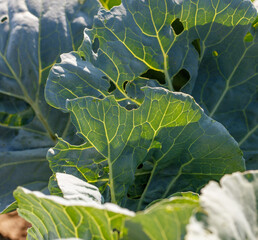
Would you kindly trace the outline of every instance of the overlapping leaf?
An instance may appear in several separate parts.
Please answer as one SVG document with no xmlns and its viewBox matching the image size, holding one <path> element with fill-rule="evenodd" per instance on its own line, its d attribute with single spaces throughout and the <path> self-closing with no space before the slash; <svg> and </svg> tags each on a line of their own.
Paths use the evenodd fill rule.
<svg viewBox="0 0 258 240">
<path fill-rule="evenodd" d="M 164 199 L 152 205 L 145 210 L 141 212 L 134 213 L 110 203 L 104 205 L 100 203 L 100 194 L 97 188 L 70 175 L 66 174 L 57 173 L 58 183 L 63 192 L 64 198 L 48 196 L 38 192 L 33 192 L 19 187 L 14 193 L 19 205 L 19 214 L 32 224 L 32 228 L 28 230 L 30 239 L 60 239 L 65 238 L 88 239 L 135 239 L 148 240 L 165 239 L 178 240 L 185 239 L 189 240 L 228 239 L 257 239 L 257 200 L 258 198 L 257 171 L 249 171 L 251 172 L 239 173 L 225 176 L 221 181 L 220 185 L 214 182 L 210 182 L 203 190 L 199 200 L 197 195 L 192 193 L 181 193 L 168 199 Z"/>
<path fill-rule="evenodd" d="M 82 39 L 82 33 L 85 26 L 90 27 L 99 7 L 98 1 L 92 0 L 84 2 L 78 1 L 65 1 L 59 0 L 47 1 L 3 0 L 0 5 L 0 125 L 16 129 L 1 128 L 0 145 L 0 174 L 1 178 L 0 191 L 1 199 L 0 212 L 13 200 L 12 192 L 19 184 L 35 189 L 41 189 L 46 187 L 50 172 L 45 156 L 48 148 L 55 144 L 55 132 L 64 137 L 68 137 L 72 130 L 69 121 L 69 117 L 47 105 L 44 98 L 44 88 L 49 70 L 58 59 L 61 53 L 77 49 Z"/>
<path fill-rule="evenodd" d="M 144 88 L 145 99 L 142 105 L 137 109 L 129 111 L 119 105 L 113 96 L 107 97 L 102 100 L 90 97 L 80 98 L 68 101 L 67 108 L 72 112 L 72 120 L 79 134 L 86 140 L 107 160 L 109 168 L 109 185 L 112 202 L 134 209 L 141 209 L 154 200 L 166 197 L 175 192 L 188 190 L 197 191 L 211 179 L 218 179 L 225 174 L 239 170 L 244 170 L 244 164 L 241 153 L 235 141 L 230 136 L 223 126 L 206 116 L 189 95 L 172 93 L 162 88 Z M 136 169 L 145 164 L 151 165 L 149 172 L 141 173 L 147 175 L 141 189 L 136 189 L 140 181 L 135 177 Z M 138 196 L 127 196 L 130 187 L 136 191 Z M 77 163 L 78 157 L 72 161 Z"/>
<path fill-rule="evenodd" d="M 155 0 L 147 1 L 136 1 L 124 0 L 121 5 L 113 8 L 109 11 L 101 10 L 96 18 L 92 29 L 86 29 L 83 43 L 79 53 L 89 64 L 93 65 L 105 75 L 105 81 L 111 81 L 115 86 L 117 98 L 127 99 L 127 103 L 132 103 L 127 97 L 131 97 L 127 87 L 133 84 L 138 93 L 140 87 L 147 84 L 147 79 L 156 79 L 170 89 L 179 90 L 189 93 L 193 90 L 193 95 L 205 110 L 207 114 L 224 124 L 243 149 L 249 165 L 253 167 L 257 162 L 257 112 L 256 108 L 257 102 L 257 42 L 257 30 L 251 26 L 258 13 L 250 1 L 235 0 L 229 1 L 225 0 L 217 1 L 206 0 L 194 1 L 159 1 Z M 80 90 L 73 88 L 72 84 L 60 78 L 65 78 L 60 71 L 49 79 L 49 89 L 57 82 L 61 86 L 58 92 L 62 96 L 54 100 L 47 96 L 49 102 L 56 107 L 65 106 L 61 99 L 80 97 L 84 96 L 80 86 Z M 141 84 L 134 80 L 141 76 L 148 78 L 142 80 Z M 66 71 L 67 65 L 61 63 L 60 70 Z M 84 79 L 88 88 L 88 77 Z M 91 93 L 86 95 L 97 97 L 99 97 Z M 62 91 L 70 93 L 63 95 Z M 71 79 L 77 78 L 70 75 Z M 138 94 L 133 96 L 139 98 Z M 139 105 L 136 100 L 135 105 Z"/>
<path fill-rule="evenodd" d="M 32 228 L 28 230 L 30 239 L 60 239 L 64 238 L 89 239 L 141 239 L 141 240 L 165 238 L 173 240 L 180 240 L 185 234 L 185 228 L 194 209 L 199 205 L 197 196 L 190 193 L 183 193 L 181 197 L 175 197 L 158 202 L 143 212 L 135 213 L 119 207 L 113 204 L 100 204 L 99 193 L 95 187 L 76 178 L 71 175 L 57 173 L 58 183 L 63 192 L 64 198 L 49 196 L 44 195 L 38 192 L 33 192 L 19 187 L 14 193 L 19 205 L 19 214 L 32 224 Z"/>
<path fill-rule="evenodd" d="M 135 217 L 127 220 L 125 222 L 126 233 L 123 239 L 146 240 L 166 239 L 175 240 L 179 240 L 183 239 L 186 233 L 186 227 L 193 212 L 199 205 L 198 196 L 191 193 L 185 193 L 180 197 L 175 197 L 168 199 L 162 201 L 156 204 L 142 212 L 137 213 Z"/>
<path fill-rule="evenodd" d="M 247 239 L 254 240 L 258 238 L 258 204 L 257 206 L 258 198 L 258 171 L 250 171 L 242 174 L 240 173 L 236 173 L 223 177 L 220 183 L 210 182 L 202 191 L 200 202 L 202 209 L 195 214 L 187 228 L 188 228 L 187 240 L 208 240 L 227 239 L 238 240 Z"/>
<path fill-rule="evenodd" d="M 108 174 L 109 170 L 108 166 L 107 159 L 100 154 L 89 144 L 85 144 L 77 146 L 71 145 L 67 142 L 61 139 L 60 138 L 58 143 L 55 147 L 50 149 L 48 153 L 48 158 L 50 165 L 50 167 L 54 173 L 59 172 L 64 172 L 85 180 L 89 183 L 94 184 L 98 187 L 102 194 L 103 194 L 107 186 L 109 178 Z M 52 193 L 56 193 L 55 191 L 59 192 L 54 183 L 56 180 L 54 176 L 50 182 L 50 189 Z"/>
<path fill-rule="evenodd" d="M 33 223 L 33 228 L 28 231 L 31 239 L 56 239 L 77 237 L 83 239 L 117 239 L 118 232 L 113 231 L 115 228 L 120 229 L 122 221 L 125 216 L 121 210 L 121 214 L 114 212 L 120 207 L 109 204 L 105 206 L 91 202 L 89 203 L 79 200 L 68 200 L 58 197 L 42 195 L 38 192 L 34 193 L 22 188 L 15 191 L 15 196 L 18 201 L 19 207 L 19 214 L 28 221 Z M 123 211 L 127 213 L 128 211 Z"/>
<path fill-rule="evenodd" d="M 123 98 L 128 98 L 125 89 L 125 82 L 133 81 L 139 77 L 149 69 L 156 71 L 167 85 L 172 89 L 172 77 L 182 68 L 189 66 L 191 69 L 191 79 L 196 77 L 198 61 L 198 55 L 193 45 L 188 45 L 187 31 L 178 36 L 171 28 L 171 22 L 176 20 L 181 10 L 181 5 L 173 1 L 165 1 L 163 2 L 153 1 L 149 3 L 146 1 L 124 1 L 121 5 L 113 8 L 108 12 L 103 9 L 99 11 L 98 17 L 95 18 L 92 29 L 86 29 L 83 43 L 79 50 L 79 55 L 88 63 L 82 63 L 82 60 L 69 55 L 64 55 L 61 64 L 54 67 L 49 78 L 46 89 L 46 96 L 48 103 L 58 108 L 63 108 L 65 105 L 62 100 L 69 96 L 69 99 L 80 97 L 87 91 L 87 95 L 99 97 L 93 92 L 96 91 L 95 86 L 91 84 L 93 76 L 99 83 L 101 79 L 101 74 L 95 75 L 96 71 L 92 71 L 92 65 L 98 69 L 103 74 L 106 81 L 111 81 L 114 86 Z M 78 75 L 82 76 L 83 70 L 86 70 L 80 82 L 80 87 L 77 87 L 63 75 L 69 72 L 68 77 L 78 83 Z M 143 77 L 153 78 L 154 74 L 148 74 Z M 82 81 L 84 81 L 84 87 L 81 89 Z M 86 75 L 90 73 L 94 74 L 90 77 Z M 55 89 L 55 95 L 50 89 Z"/>
<path fill-rule="evenodd" d="M 95 187 L 78 179 L 71 175 L 65 174 L 57 174 L 58 183 L 63 192 L 64 198 L 53 196 L 47 196 L 37 192 L 32 192 L 26 189 L 20 188 L 17 189 L 14 194 L 19 204 L 19 214 L 32 224 L 33 228 L 29 229 L 29 234 L 31 239 L 53 239 L 70 238 L 93 239 L 118 239 L 119 230 L 122 230 L 123 219 L 127 216 L 134 216 L 134 213 L 110 203 L 102 205 L 99 198 L 100 194 Z"/>
<path fill-rule="evenodd" d="M 233 18 L 230 20 L 236 22 L 236 26 L 226 34 L 218 26 L 214 25 L 210 31 L 216 31 L 220 39 L 205 38 L 201 37 L 201 44 L 203 53 L 194 89 L 192 93 L 198 103 L 200 103 L 208 115 L 220 122 L 228 129 L 230 133 L 238 142 L 245 155 L 248 169 L 258 169 L 258 149 L 257 145 L 258 139 L 258 113 L 257 109 L 258 101 L 258 95 L 257 91 L 258 85 L 258 72 L 257 68 L 258 60 L 258 28 L 249 26 L 247 29 L 243 23 L 248 20 L 244 14 L 241 19 L 237 20 Z M 236 12 L 243 5 L 247 2 L 242 0 L 236 8 Z M 247 14 L 251 10 L 246 7 Z M 220 19 L 220 13 L 215 17 Z M 221 28 L 227 30 L 226 25 Z"/>
</svg>

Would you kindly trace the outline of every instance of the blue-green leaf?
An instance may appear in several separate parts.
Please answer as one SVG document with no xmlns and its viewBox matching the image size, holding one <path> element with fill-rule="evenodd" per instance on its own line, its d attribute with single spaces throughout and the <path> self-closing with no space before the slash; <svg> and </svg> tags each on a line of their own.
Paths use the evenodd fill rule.
<svg viewBox="0 0 258 240">
<path fill-rule="evenodd" d="M 45 102 L 44 91 L 47 77 L 50 69 L 58 60 L 61 53 L 76 50 L 82 41 L 84 27 L 92 27 L 93 19 L 101 4 L 96 0 L 79 1 L 75 0 L 66 1 L 60 0 L 47 1 L 16 0 L 1 0 L 0 5 L 0 122 L 1 127 L 0 146 L 0 197 L 1 201 L 0 212 L 13 201 L 12 191 L 19 185 L 25 186 L 33 190 L 45 189 L 51 172 L 45 157 L 48 148 L 52 147 L 56 142 L 55 132 L 61 136 L 72 140 L 74 136 L 74 130 L 69 121 L 69 115 L 54 109 Z"/>
</svg>

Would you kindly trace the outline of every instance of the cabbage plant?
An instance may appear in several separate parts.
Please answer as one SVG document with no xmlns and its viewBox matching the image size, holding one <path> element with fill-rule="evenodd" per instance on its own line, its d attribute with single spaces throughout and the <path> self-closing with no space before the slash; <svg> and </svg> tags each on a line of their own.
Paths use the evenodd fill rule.
<svg viewBox="0 0 258 240">
<path fill-rule="evenodd" d="M 11 181 L 11 189 L 4 178 L 2 210 L 13 201 L 10 195 L 17 185 L 24 185 L 13 192 L 18 205 L 12 205 L 4 211 L 10 211 L 18 206 L 18 213 L 33 225 L 28 232 L 29 239 L 256 239 L 257 235 L 257 151 L 257 88 L 258 84 L 257 65 L 258 53 L 257 30 L 258 22 L 256 6 L 249 0 L 194 1 L 186 0 L 149 0 L 102 1 L 103 6 L 96 0 L 86 1 L 66 1 L 37 4 L 33 1 L 3 1 L 2 36 L 1 45 L 1 94 L 3 135 L 2 154 L 0 165 L 8 177 L 22 165 L 32 175 L 17 174 Z M 15 37 L 21 31 L 24 35 L 24 44 Z M 47 154 L 48 167 L 44 155 L 49 147 Z M 16 144 L 24 147 L 21 153 Z M 47 195 L 46 182 L 51 196 Z"/>
</svg>

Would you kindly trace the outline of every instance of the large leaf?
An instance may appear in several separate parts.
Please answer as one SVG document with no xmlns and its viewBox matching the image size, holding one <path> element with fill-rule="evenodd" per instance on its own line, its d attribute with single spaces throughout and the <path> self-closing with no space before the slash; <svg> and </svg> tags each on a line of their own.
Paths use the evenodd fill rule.
<svg viewBox="0 0 258 240">
<path fill-rule="evenodd" d="M 54 173 L 59 172 L 63 172 L 74 176 L 87 181 L 88 183 L 95 184 L 103 194 L 108 183 L 109 179 L 108 173 L 109 171 L 107 159 L 97 152 L 91 145 L 87 143 L 79 146 L 72 145 L 60 138 L 59 141 L 55 147 L 50 149 L 48 153 L 48 158 L 50 165 L 50 167 Z M 54 183 L 56 181 L 55 177 L 50 180 L 50 189 L 51 193 L 55 194 L 56 187 Z"/>
<path fill-rule="evenodd" d="M 217 31 L 218 26 L 213 26 L 209 31 L 216 32 L 217 36 L 215 39 L 209 38 L 207 40 L 206 36 L 200 36 L 200 42 L 202 54 L 201 61 L 195 86 L 192 93 L 196 100 L 204 109 L 207 114 L 211 117 L 222 123 L 229 131 L 232 136 L 238 141 L 239 145 L 244 152 L 244 156 L 247 161 L 247 167 L 250 169 L 258 169 L 258 149 L 257 145 L 258 139 L 258 109 L 257 111 L 258 99 L 257 89 L 258 87 L 258 72 L 257 68 L 258 60 L 258 27 L 244 27 L 241 20 L 233 29 L 226 34 L 222 31 Z M 236 9 L 238 9 L 247 2 L 243 1 Z M 216 6 L 220 7 L 221 4 L 219 0 Z M 216 16 L 216 18 L 221 18 L 221 13 Z M 233 17 L 231 21 L 236 21 Z M 247 12 L 251 10 L 246 9 Z"/>
<path fill-rule="evenodd" d="M 177 83 L 183 84 L 190 80 L 186 89 L 191 89 L 197 76 L 199 62 L 206 46 L 222 41 L 230 32 L 236 33 L 240 29 L 247 32 L 256 15 L 256 10 L 249 1 L 235 0 L 230 2 L 225 0 L 213 2 L 205 0 L 195 1 L 159 1 L 155 0 L 147 1 L 138 1 L 124 0 L 121 5 L 112 9 L 108 12 L 104 10 L 100 11 L 98 17 L 94 19 L 94 24 L 92 29 L 85 29 L 85 35 L 83 43 L 80 49 L 83 52 L 86 59 L 103 72 L 115 83 L 118 89 L 122 89 L 125 81 L 131 81 L 138 77 L 149 69 L 149 71 L 143 76 L 150 77 L 157 71 L 163 74 L 163 78 L 170 90 L 174 89 L 178 89 Z M 205 43 L 199 41 L 203 38 Z"/>
<path fill-rule="evenodd" d="M 235 173 L 232 175 L 228 175 L 222 178 L 220 184 L 211 181 L 202 191 L 200 202 L 202 209 L 198 211 L 192 219 L 188 227 L 188 233 L 186 239 L 189 240 L 212 240 L 227 239 L 238 240 L 247 239 L 254 240 L 258 238 L 258 171 L 250 171 L 242 174 L 240 173 Z"/>
<path fill-rule="evenodd" d="M 175 94 L 162 88 L 144 88 L 145 98 L 143 104 L 137 109 L 129 111 L 119 105 L 112 95 L 102 100 L 90 97 L 80 98 L 68 101 L 67 108 L 72 112 L 72 120 L 80 136 L 90 143 L 108 162 L 109 170 L 109 182 L 111 201 L 132 209 L 141 209 L 154 200 L 166 197 L 178 191 L 197 191 L 211 179 L 219 180 L 225 173 L 229 173 L 239 170 L 244 170 L 244 164 L 241 152 L 233 138 L 228 133 L 223 126 L 206 116 L 200 108 L 189 95 L 179 93 Z M 139 174 L 140 180 L 135 176 L 136 168 L 146 164 L 151 166 L 148 172 Z M 71 152 L 64 153 L 67 147 L 63 147 L 61 162 L 65 161 Z M 70 159 L 74 165 L 78 165 L 78 154 L 74 159 Z M 91 159 L 84 158 L 86 165 L 92 163 Z M 56 161 L 51 165 L 57 165 L 58 161 L 54 156 L 50 161 Z M 49 151 L 49 155 L 55 155 L 55 149 Z M 146 175 L 143 183 L 141 176 Z M 133 196 L 129 196 L 131 192 L 135 192 Z M 98 168 L 94 169 L 97 175 Z M 143 185 L 139 190 L 139 184 Z"/>
<path fill-rule="evenodd" d="M 193 212 L 199 205 L 198 196 L 191 193 L 183 193 L 181 197 L 173 197 L 169 199 L 164 200 L 154 205 L 142 212 L 137 213 L 135 217 L 127 220 L 125 222 L 126 233 L 123 239 L 146 240 L 168 239 L 171 240 L 179 240 L 183 239 L 186 233 L 186 227 Z"/>
<path fill-rule="evenodd" d="M 52 239 L 69 238 L 94 239 L 118 239 L 119 230 L 122 229 L 123 219 L 127 216 L 134 216 L 134 213 L 110 203 L 102 205 L 100 201 L 100 193 L 95 187 L 74 177 L 74 176 L 66 174 L 57 174 L 58 183 L 63 192 L 64 198 L 53 196 L 47 196 L 39 192 L 32 192 L 26 189 L 20 187 L 13 193 L 18 202 L 19 208 L 18 213 L 28 221 L 32 223 L 33 227 L 29 231 L 30 239 Z"/>
<path fill-rule="evenodd" d="M 194 209 L 199 206 L 198 197 L 190 193 L 184 193 L 180 196 L 174 197 L 159 202 L 142 212 L 136 213 L 121 208 L 116 205 L 108 203 L 101 205 L 99 197 L 99 193 L 95 187 L 70 175 L 57 173 L 57 180 L 59 185 L 63 192 L 64 198 L 44 195 L 38 192 L 32 192 L 23 188 L 19 188 L 14 192 L 19 205 L 19 214 L 32 224 L 32 228 L 28 230 L 30 239 L 60 239 L 64 238 L 91 239 L 139 239 L 143 240 L 152 239 L 163 239 L 180 240 L 185 234 L 185 228 Z"/>
<path fill-rule="evenodd" d="M 99 7 L 99 2 L 94 0 L 86 1 L 65 1 L 61 0 L 49 1 L 1 0 L 0 6 L 0 125 L 16 129 L 7 129 L 1 127 L 0 146 L 1 153 L 0 158 L 0 188 L 1 201 L 0 212 L 13 200 L 12 191 L 19 185 L 27 186 L 33 189 L 41 189 L 46 187 L 50 172 L 45 156 L 48 148 L 54 145 L 56 139 L 54 134 L 58 132 L 59 136 L 68 137 L 70 133 L 69 115 L 65 115 L 47 105 L 44 99 L 44 89 L 49 69 L 58 60 L 61 53 L 77 49 L 83 37 L 82 32 L 85 27 L 91 27 L 93 18 Z"/>
<path fill-rule="evenodd" d="M 192 92 L 197 101 L 205 110 L 207 114 L 224 124 L 243 149 L 248 162 L 248 168 L 257 167 L 257 86 L 257 30 L 251 26 L 257 15 L 257 11 L 250 1 L 235 0 L 231 1 L 224 0 L 218 1 L 205 0 L 185 1 L 162 1 L 152 0 L 138 1 L 124 0 L 120 6 L 114 7 L 109 11 L 101 10 L 94 21 L 93 28 L 85 30 L 84 40 L 79 50 L 77 59 L 67 65 L 68 61 L 64 61 L 55 67 L 52 75 L 49 79 L 46 95 L 48 100 L 53 106 L 65 109 L 65 100 L 87 95 L 98 97 L 90 86 L 93 77 L 98 83 L 102 78 L 103 86 L 110 80 L 117 92 L 113 92 L 117 99 L 125 99 L 132 104 L 132 99 L 128 90 L 128 86 L 134 85 L 139 93 L 140 86 L 147 85 L 147 79 L 156 79 L 171 90 L 180 90 L 188 93 Z M 77 79 L 76 72 L 83 76 L 84 66 L 91 66 L 87 73 L 94 72 L 91 77 L 84 77 L 80 85 L 76 87 L 68 78 L 66 71 L 71 68 L 69 79 Z M 92 71 L 92 64 L 106 76 L 99 74 L 97 78 L 94 74 L 96 70 Z M 51 88 L 56 89 L 59 96 L 54 97 L 48 92 Z M 145 78 L 145 83 L 135 84 L 135 80 L 141 76 Z M 133 108 L 139 104 L 138 99 L 134 100 Z M 67 59 L 71 58 L 67 54 Z"/>
</svg>

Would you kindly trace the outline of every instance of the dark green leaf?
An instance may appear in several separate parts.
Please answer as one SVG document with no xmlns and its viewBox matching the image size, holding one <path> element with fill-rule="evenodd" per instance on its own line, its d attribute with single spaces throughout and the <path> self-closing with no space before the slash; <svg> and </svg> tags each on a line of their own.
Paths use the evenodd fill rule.
<svg viewBox="0 0 258 240">
<path fill-rule="evenodd" d="M 14 200 L 11 193 L 19 184 L 32 189 L 46 189 L 50 171 L 45 156 L 47 149 L 54 145 L 56 140 L 55 133 L 63 137 L 72 139 L 74 134 L 69 121 L 69 115 L 54 109 L 46 104 L 44 97 L 44 90 L 49 70 L 58 59 L 61 53 L 77 49 L 82 40 L 84 27 L 91 27 L 93 19 L 99 8 L 99 2 L 95 0 L 79 1 L 75 0 L 67 1 L 60 0 L 48 1 L 2 0 L 0 4 L 0 115 L 0 125 L 17 129 L 1 128 L 0 145 L 0 191 L 1 199 L 0 212 Z"/>
<path fill-rule="evenodd" d="M 235 23 L 232 27 L 213 24 L 208 35 L 200 36 L 202 52 L 200 60 L 200 65 L 196 82 L 192 94 L 196 100 L 204 109 L 207 115 L 222 123 L 236 140 L 243 151 L 246 160 L 247 168 L 258 169 L 258 163 L 257 157 L 258 149 L 257 145 L 258 139 L 258 113 L 257 109 L 258 103 L 258 74 L 257 70 L 258 56 L 258 29 L 251 26 L 256 16 L 256 11 L 248 1 L 232 1 L 235 7 L 235 11 L 241 13 L 242 18 L 239 19 L 233 15 L 227 19 Z M 222 1 L 217 1 L 216 7 L 217 11 L 216 19 L 221 19 L 223 14 L 229 12 L 226 8 L 222 9 Z M 252 163 L 256 157 L 256 164 Z"/>
</svg>

